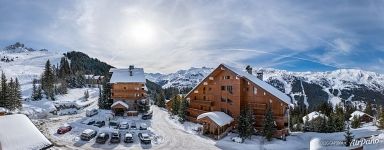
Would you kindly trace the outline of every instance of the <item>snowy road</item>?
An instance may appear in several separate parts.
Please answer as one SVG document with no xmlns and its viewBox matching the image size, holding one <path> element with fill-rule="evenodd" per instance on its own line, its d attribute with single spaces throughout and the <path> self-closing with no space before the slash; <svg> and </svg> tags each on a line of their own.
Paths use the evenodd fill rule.
<svg viewBox="0 0 384 150">
<path fill-rule="evenodd" d="M 154 114 L 152 121 L 152 128 L 163 136 L 165 142 L 158 147 L 153 148 L 156 149 L 162 149 L 167 150 L 171 149 L 178 150 L 212 150 L 219 149 L 218 147 L 214 146 L 216 142 L 212 140 L 207 138 L 196 135 L 191 134 L 177 128 L 175 128 L 173 124 L 166 120 L 169 116 L 167 112 L 164 111 L 157 107 L 152 107 Z"/>
</svg>

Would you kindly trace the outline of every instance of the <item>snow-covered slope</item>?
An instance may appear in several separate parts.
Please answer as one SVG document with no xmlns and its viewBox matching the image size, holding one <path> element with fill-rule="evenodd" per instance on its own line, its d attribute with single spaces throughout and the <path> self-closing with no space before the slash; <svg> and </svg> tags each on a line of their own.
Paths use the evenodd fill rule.
<svg viewBox="0 0 384 150">
<path fill-rule="evenodd" d="M 269 68 L 260 68 L 258 69 L 254 69 L 254 74 L 261 71 L 265 74 L 263 80 L 269 83 L 290 96 L 296 104 L 299 104 L 309 106 L 314 106 L 321 102 L 328 101 L 335 105 L 343 101 L 353 101 L 352 104 L 364 106 L 365 101 L 376 101 L 379 103 L 384 103 L 384 75 L 373 72 L 354 69 L 341 69 L 333 71 L 321 72 L 293 72 Z M 157 83 L 165 88 L 170 86 L 179 87 L 193 87 L 207 75 L 212 71 L 212 68 L 193 68 L 186 70 L 180 70 L 175 73 L 167 74 L 154 73 L 146 74 L 146 78 Z"/>
<path fill-rule="evenodd" d="M 8 58 L 8 61 L 0 61 L 0 71 L 4 72 L 8 79 L 17 77 L 22 86 L 23 96 L 30 95 L 30 91 L 31 85 L 32 80 L 39 77 L 43 71 L 45 63 L 49 59 L 54 66 L 60 61 L 60 59 L 63 55 L 60 53 L 43 50 L 36 51 L 31 48 L 27 48 L 22 44 L 14 44 L 4 48 L 0 48 L 0 58 Z"/>
</svg>

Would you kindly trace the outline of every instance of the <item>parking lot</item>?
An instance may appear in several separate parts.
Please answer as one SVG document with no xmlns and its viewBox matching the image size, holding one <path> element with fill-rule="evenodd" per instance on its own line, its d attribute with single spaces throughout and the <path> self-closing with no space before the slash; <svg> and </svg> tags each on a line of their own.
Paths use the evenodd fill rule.
<svg viewBox="0 0 384 150">
<path fill-rule="evenodd" d="M 94 115 L 90 117 L 86 117 L 85 113 L 68 116 L 61 116 L 57 118 L 51 120 L 50 126 L 51 125 L 55 127 L 48 128 L 50 137 L 53 141 L 60 141 L 58 145 L 64 141 L 63 146 L 71 148 L 82 148 L 86 149 L 90 148 L 95 149 L 124 149 L 128 148 L 147 149 L 160 144 L 163 142 L 163 137 L 157 134 L 152 127 L 152 123 L 151 119 L 145 120 L 141 119 L 141 115 L 137 116 L 123 117 L 113 117 L 110 113 L 110 111 L 104 110 L 99 110 L 98 114 Z M 81 136 L 85 129 L 90 129 L 96 132 L 95 136 L 92 136 L 89 141 L 81 139 Z M 96 142 L 96 138 L 100 133 L 104 133 L 110 135 L 103 145 Z M 150 139 L 150 144 L 144 144 L 139 138 L 139 133 L 148 135 Z M 58 134 L 57 131 L 59 128 L 64 126 L 70 126 L 73 128 L 71 130 L 62 134 Z M 116 143 L 112 143 L 111 140 L 112 132 L 118 132 L 120 141 Z M 124 142 L 125 134 L 130 132 L 132 135 L 132 142 L 128 143 Z"/>
</svg>

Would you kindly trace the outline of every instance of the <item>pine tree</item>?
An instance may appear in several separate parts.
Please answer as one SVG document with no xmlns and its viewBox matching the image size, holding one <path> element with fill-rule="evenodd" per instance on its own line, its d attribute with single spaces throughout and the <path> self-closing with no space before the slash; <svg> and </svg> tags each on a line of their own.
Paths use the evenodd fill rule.
<svg viewBox="0 0 384 150">
<path fill-rule="evenodd" d="M 307 115 L 305 116 L 304 127 L 304 132 L 307 131 L 311 131 L 310 127 L 309 116 Z"/>
<path fill-rule="evenodd" d="M 49 99 L 54 100 L 54 87 L 54 74 L 49 60 L 48 60 L 45 65 L 45 68 L 43 73 L 41 82 L 42 86 L 42 90 L 43 90 L 48 100 Z"/>
<path fill-rule="evenodd" d="M 368 101 L 366 107 L 364 111 L 365 113 L 371 116 L 373 116 L 373 114 L 372 105 L 370 101 Z"/>
<path fill-rule="evenodd" d="M 179 111 L 180 105 L 179 97 L 180 96 L 176 95 L 174 97 L 173 95 L 172 102 L 172 112 L 171 110 L 172 115 L 177 115 Z"/>
<path fill-rule="evenodd" d="M 7 97 L 9 98 L 7 102 L 7 108 L 11 110 L 14 110 L 15 108 L 15 96 L 16 98 L 15 94 L 16 96 L 15 91 L 15 84 L 12 77 L 11 79 L 10 77 L 10 82 L 9 80 L 7 91 L 8 89 L 7 93 L 8 95 Z"/>
<path fill-rule="evenodd" d="M 244 106 L 241 110 L 238 119 L 238 126 L 237 128 L 239 133 L 239 137 L 243 139 L 250 138 L 254 132 L 254 126 L 255 120 L 253 116 L 253 112 L 251 108 L 250 110 L 248 106 Z"/>
<path fill-rule="evenodd" d="M 33 80 L 32 84 L 33 82 L 32 87 L 32 92 L 31 99 L 33 100 L 37 100 L 37 88 L 36 83 L 37 85 L 37 80 L 35 79 L 33 79 Z"/>
<path fill-rule="evenodd" d="M 0 107 L 6 107 L 6 95 L 7 87 L 6 78 L 4 73 L 3 71 L 1 75 L 0 90 Z"/>
<path fill-rule="evenodd" d="M 89 96 L 89 93 L 87 89 L 84 93 L 84 96 L 85 100 L 88 100 Z"/>
<path fill-rule="evenodd" d="M 379 126 L 378 124 L 378 126 L 380 129 L 384 129 L 384 113 L 381 111 L 378 121 Z"/>
<path fill-rule="evenodd" d="M 20 109 L 21 109 L 22 105 L 21 103 L 22 99 L 21 92 L 20 84 L 18 80 L 18 78 L 16 78 L 15 81 L 15 86 L 14 91 L 15 89 L 14 93 L 15 91 L 15 100 L 14 98 L 15 103 L 13 104 L 15 104 L 15 108 Z"/>
<path fill-rule="evenodd" d="M 352 119 L 352 120 L 351 124 L 352 128 L 359 128 L 360 126 L 360 118 L 356 115 L 354 115 Z"/>
<path fill-rule="evenodd" d="M 43 97 L 41 85 L 40 84 L 37 88 L 36 95 L 37 100 L 41 100 Z"/>
<path fill-rule="evenodd" d="M 160 91 L 159 94 L 156 94 L 156 98 L 157 104 L 159 107 L 163 107 L 164 109 L 165 105 L 165 101 L 164 92 L 162 91 Z"/>
<path fill-rule="evenodd" d="M 265 114 L 263 128 L 263 133 L 265 138 L 269 141 L 271 141 L 273 134 L 276 130 L 276 126 L 275 121 L 273 117 L 273 114 L 271 106 L 268 106 L 267 110 Z"/>
<path fill-rule="evenodd" d="M 346 128 L 344 136 L 345 138 L 345 146 L 349 147 L 354 137 L 354 136 L 350 130 L 350 126 L 348 124 L 347 130 Z"/>
<path fill-rule="evenodd" d="M 183 95 L 181 98 L 181 102 L 179 111 L 178 116 L 179 116 L 179 120 L 182 124 L 186 119 L 186 116 L 187 110 L 189 106 L 189 104 L 185 97 Z"/>
</svg>

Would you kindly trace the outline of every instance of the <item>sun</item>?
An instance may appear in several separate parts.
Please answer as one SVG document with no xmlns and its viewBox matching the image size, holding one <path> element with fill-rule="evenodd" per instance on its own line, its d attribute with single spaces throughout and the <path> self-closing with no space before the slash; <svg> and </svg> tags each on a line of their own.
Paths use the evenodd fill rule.
<svg viewBox="0 0 384 150">
<path fill-rule="evenodd" d="M 131 27 L 130 34 L 134 41 L 135 41 L 139 44 L 147 44 L 153 42 L 154 42 L 155 34 L 155 30 L 153 26 L 149 23 L 145 22 L 139 22 L 137 23 L 132 25 Z"/>
</svg>

